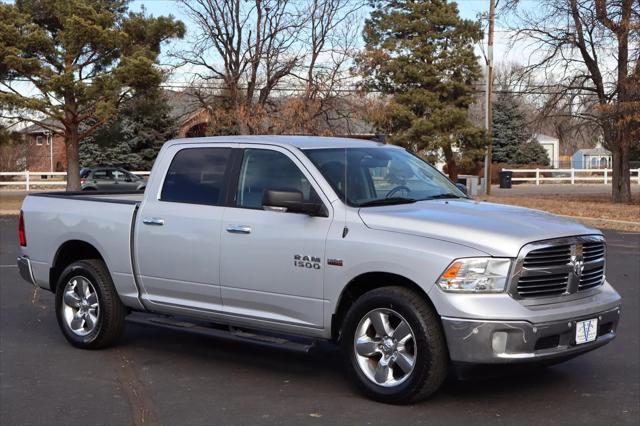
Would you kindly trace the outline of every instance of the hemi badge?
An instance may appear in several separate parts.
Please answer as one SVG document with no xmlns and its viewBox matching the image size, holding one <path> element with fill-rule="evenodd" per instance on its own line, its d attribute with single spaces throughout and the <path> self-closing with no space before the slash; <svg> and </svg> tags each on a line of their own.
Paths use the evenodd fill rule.
<svg viewBox="0 0 640 426">
<path fill-rule="evenodd" d="M 343 260 L 339 259 L 327 259 L 327 264 L 330 265 L 334 266 L 338 266 L 342 267 L 343 265 Z"/>
</svg>

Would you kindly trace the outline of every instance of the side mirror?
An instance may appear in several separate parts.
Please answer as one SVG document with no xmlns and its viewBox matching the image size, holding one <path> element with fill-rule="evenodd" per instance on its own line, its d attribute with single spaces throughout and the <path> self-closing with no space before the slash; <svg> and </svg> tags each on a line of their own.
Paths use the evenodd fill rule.
<svg viewBox="0 0 640 426">
<path fill-rule="evenodd" d="M 304 202 L 303 195 L 300 191 L 294 190 L 287 190 L 269 189 L 264 192 L 262 205 L 265 210 L 306 214 L 312 216 L 318 216 L 327 217 L 328 215 L 322 203 L 318 202 Z"/>
<path fill-rule="evenodd" d="M 466 195 L 468 195 L 467 189 L 466 185 L 465 185 L 461 183 L 455 183 L 456 187 L 460 190 Z"/>
</svg>

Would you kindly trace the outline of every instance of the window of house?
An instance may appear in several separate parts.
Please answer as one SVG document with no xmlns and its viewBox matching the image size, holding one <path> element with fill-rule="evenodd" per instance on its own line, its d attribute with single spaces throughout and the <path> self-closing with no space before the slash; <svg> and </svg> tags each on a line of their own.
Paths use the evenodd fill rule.
<svg viewBox="0 0 640 426">
<path fill-rule="evenodd" d="M 36 145 L 40 146 L 43 145 L 43 137 L 42 135 L 38 135 L 37 137 L 36 135 Z"/>
</svg>

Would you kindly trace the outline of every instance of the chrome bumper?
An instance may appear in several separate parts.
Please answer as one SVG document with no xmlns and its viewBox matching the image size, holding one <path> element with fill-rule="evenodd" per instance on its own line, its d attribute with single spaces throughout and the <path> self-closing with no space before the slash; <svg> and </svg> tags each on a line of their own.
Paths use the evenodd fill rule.
<svg viewBox="0 0 640 426">
<path fill-rule="evenodd" d="M 35 286 L 36 284 L 33 273 L 30 260 L 27 256 L 21 256 L 17 258 L 17 264 L 21 277 L 26 281 Z"/>
<path fill-rule="evenodd" d="M 586 316 L 538 324 L 534 324 L 524 321 L 480 321 L 443 317 L 442 320 L 451 359 L 455 362 L 482 364 L 499 364 L 542 361 L 574 356 L 595 349 L 615 339 L 620 313 L 620 306 L 616 308 Z M 575 322 L 598 317 L 598 334 L 595 341 L 578 345 L 575 342 Z"/>
</svg>

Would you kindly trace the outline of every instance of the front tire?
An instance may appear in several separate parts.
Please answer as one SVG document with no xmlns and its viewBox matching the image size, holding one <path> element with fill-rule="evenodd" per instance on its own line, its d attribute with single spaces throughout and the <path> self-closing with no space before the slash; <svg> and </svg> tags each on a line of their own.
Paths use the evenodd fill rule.
<svg viewBox="0 0 640 426">
<path fill-rule="evenodd" d="M 122 334 L 127 311 L 118 296 L 107 268 L 103 261 L 93 259 L 74 262 L 63 271 L 57 284 L 56 299 L 56 315 L 59 326 L 64 336 L 73 346 L 84 349 L 99 349 L 113 344 Z"/>
<path fill-rule="evenodd" d="M 402 287 L 382 287 L 366 293 L 356 300 L 346 315 L 341 336 L 341 344 L 352 378 L 364 394 L 377 401 L 394 404 L 406 404 L 425 399 L 437 391 L 447 377 L 448 363 L 448 355 L 440 321 L 433 309 L 420 294 Z"/>
</svg>

